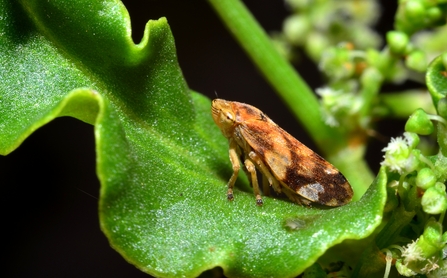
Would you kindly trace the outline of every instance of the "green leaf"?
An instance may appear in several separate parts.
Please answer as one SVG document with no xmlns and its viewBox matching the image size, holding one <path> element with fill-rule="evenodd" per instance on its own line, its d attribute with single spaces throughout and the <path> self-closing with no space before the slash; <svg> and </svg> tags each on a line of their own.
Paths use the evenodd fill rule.
<svg viewBox="0 0 447 278">
<path fill-rule="evenodd" d="M 380 223 L 386 198 L 386 176 L 383 171 L 360 201 L 330 210 L 302 207 L 282 199 L 264 198 L 264 207 L 256 207 L 253 195 L 247 188 L 247 179 L 239 180 L 235 192 L 235 200 L 229 203 L 226 198 L 226 184 L 231 174 L 227 143 L 211 119 L 209 99 L 188 90 L 177 62 L 173 38 L 166 19 L 148 22 L 142 43 L 136 45 L 131 41 L 129 17 L 123 5 L 117 1 L 14 1 L 0 0 L 0 45 L 0 152 L 5 155 L 12 151 L 35 130 L 56 117 L 71 116 L 95 125 L 97 156 L 97 171 L 101 183 L 100 214 L 101 227 L 113 247 L 127 260 L 145 272 L 162 277 L 195 276 L 208 269 L 221 265 L 227 276 L 237 277 L 260 276 L 288 277 L 297 275 L 313 264 L 328 248 L 347 239 L 360 239 L 370 235 Z"/>
<path fill-rule="evenodd" d="M 428 67 L 426 77 L 427 86 L 433 100 L 434 106 L 437 107 L 439 100 L 446 97 L 447 79 L 447 70 L 443 62 L 443 58 L 444 54 L 439 56 L 432 61 Z"/>
</svg>

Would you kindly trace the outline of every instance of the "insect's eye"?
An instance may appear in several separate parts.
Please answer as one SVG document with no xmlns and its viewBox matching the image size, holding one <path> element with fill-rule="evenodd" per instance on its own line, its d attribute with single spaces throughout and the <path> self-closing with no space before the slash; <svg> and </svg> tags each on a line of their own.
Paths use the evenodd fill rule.
<svg viewBox="0 0 447 278">
<path fill-rule="evenodd" d="M 228 121 L 229 119 L 229 121 L 233 120 L 233 115 L 230 113 L 226 113 L 226 117 Z"/>
</svg>

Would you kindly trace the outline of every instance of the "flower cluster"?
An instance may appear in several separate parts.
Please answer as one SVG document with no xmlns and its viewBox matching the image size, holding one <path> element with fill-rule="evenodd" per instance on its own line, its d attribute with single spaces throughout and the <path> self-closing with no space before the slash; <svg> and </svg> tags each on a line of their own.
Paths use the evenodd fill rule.
<svg viewBox="0 0 447 278">
<path fill-rule="evenodd" d="M 412 0 L 398 1 L 398 9 L 395 19 L 395 30 L 388 31 L 385 37 L 385 47 L 379 49 L 382 42 L 372 28 L 379 14 L 378 1 L 368 0 L 361 1 L 303 0 L 286 0 L 294 13 L 284 21 L 282 34 L 274 35 L 274 41 L 286 56 L 292 59 L 298 56 L 294 50 L 301 47 L 310 58 L 319 63 L 319 68 L 327 77 L 325 86 L 316 90 L 320 98 L 322 116 L 327 124 L 340 130 L 356 144 L 366 144 L 366 139 L 372 132 L 374 122 L 384 118 L 406 118 L 411 114 L 405 126 L 406 131 L 402 137 L 393 138 L 384 151 L 382 166 L 388 173 L 388 198 L 385 211 L 389 213 L 381 230 L 376 237 L 376 245 L 384 251 L 386 264 L 385 277 L 389 275 L 392 264 L 402 276 L 424 275 L 428 277 L 447 277 L 447 235 L 442 226 L 447 208 L 446 182 L 447 178 L 447 102 L 445 90 L 447 86 L 447 53 L 443 54 L 447 29 L 445 22 L 447 12 L 445 0 Z M 396 92 L 380 93 L 384 83 L 400 84 L 408 80 L 426 84 L 431 96 L 423 89 Z M 421 135 L 434 137 L 436 133 L 439 152 L 435 155 L 428 155 L 422 150 Z M 438 57 L 439 65 L 428 64 L 434 57 Z"/>
<path fill-rule="evenodd" d="M 447 208 L 447 197 L 445 184 L 447 177 L 447 159 L 440 150 L 437 155 L 429 157 L 423 155 L 417 147 L 420 141 L 419 135 L 430 135 L 434 130 L 434 126 L 431 120 L 437 121 L 438 129 L 444 129 L 446 125 L 445 119 L 439 115 L 429 115 L 419 108 L 409 118 L 405 127 L 407 131 L 403 137 L 393 138 L 387 147 L 383 149 L 385 153 L 382 165 L 390 171 L 399 174 L 397 187 L 395 182 L 390 182 L 401 200 L 402 209 L 395 212 L 396 216 L 402 212 L 414 217 L 409 221 L 413 228 L 413 232 L 401 233 L 400 241 L 405 238 L 413 242 L 400 246 L 396 242 L 383 250 L 388 254 L 390 249 L 398 249 L 397 253 L 392 253 L 396 268 L 402 276 L 411 276 L 422 274 L 428 277 L 447 277 L 447 232 L 443 231 L 442 225 Z M 439 215 L 438 220 L 432 215 Z M 391 265 L 391 260 L 386 262 Z"/>
</svg>

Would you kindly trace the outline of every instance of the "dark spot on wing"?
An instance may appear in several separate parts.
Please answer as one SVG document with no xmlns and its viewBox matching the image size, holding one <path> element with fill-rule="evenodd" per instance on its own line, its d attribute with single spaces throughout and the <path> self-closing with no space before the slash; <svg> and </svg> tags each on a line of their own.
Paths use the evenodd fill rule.
<svg viewBox="0 0 447 278">
<path fill-rule="evenodd" d="M 312 161 L 312 165 L 307 165 L 310 167 L 301 164 L 307 160 L 300 159 L 299 155 L 293 152 L 291 152 L 293 164 L 298 166 L 296 167 L 291 167 L 287 169 L 286 176 L 286 183 L 293 191 L 297 192 L 303 187 L 305 187 L 311 184 L 319 183 L 324 188 L 323 192 L 318 192 L 318 199 L 312 201 L 324 205 L 331 203 L 333 205 L 342 205 L 347 203 L 352 197 L 352 190 L 345 177 L 339 171 L 329 174 L 325 171 L 327 167 L 332 167 L 333 172 L 333 166 L 316 153 L 312 153 L 312 157 L 308 157 L 309 161 Z M 333 204 L 335 199 L 337 204 Z"/>
</svg>

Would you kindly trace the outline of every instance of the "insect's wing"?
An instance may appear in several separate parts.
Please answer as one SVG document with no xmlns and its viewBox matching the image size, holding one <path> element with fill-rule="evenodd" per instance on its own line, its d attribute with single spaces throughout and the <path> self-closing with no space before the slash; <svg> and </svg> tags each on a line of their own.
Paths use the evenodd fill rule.
<svg viewBox="0 0 447 278">
<path fill-rule="evenodd" d="M 340 206 L 346 204 L 351 200 L 353 193 L 352 189 L 345 177 L 331 164 L 301 143 L 265 116 L 256 120 L 246 121 L 240 128 L 240 132 L 245 140 L 263 161 L 266 166 L 270 169 L 272 174 L 280 181 L 282 185 L 287 187 L 301 196 L 313 202 L 328 206 Z"/>
</svg>

